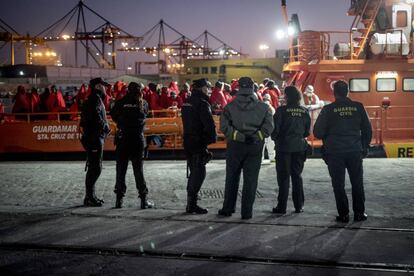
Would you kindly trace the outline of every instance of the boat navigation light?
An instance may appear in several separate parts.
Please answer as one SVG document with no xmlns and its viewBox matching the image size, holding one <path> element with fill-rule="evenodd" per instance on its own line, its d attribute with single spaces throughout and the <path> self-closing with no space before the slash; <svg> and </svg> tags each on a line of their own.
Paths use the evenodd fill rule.
<svg viewBox="0 0 414 276">
<path fill-rule="evenodd" d="M 24 76 L 24 72 L 22 71 L 20 71 L 19 74 L 20 76 Z"/>
<path fill-rule="evenodd" d="M 376 77 L 379 78 L 394 78 L 398 76 L 398 73 L 394 71 L 379 71 L 376 73 Z"/>
</svg>

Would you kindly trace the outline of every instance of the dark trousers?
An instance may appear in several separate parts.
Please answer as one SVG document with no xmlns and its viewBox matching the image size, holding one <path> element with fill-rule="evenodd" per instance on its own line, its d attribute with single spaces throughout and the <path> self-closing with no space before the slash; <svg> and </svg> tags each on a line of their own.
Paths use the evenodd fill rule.
<svg viewBox="0 0 414 276">
<path fill-rule="evenodd" d="M 86 197 L 91 198 L 95 197 L 95 184 L 101 173 L 102 169 L 103 147 L 102 145 L 96 145 L 93 147 L 89 147 L 86 149 L 87 157 L 87 170 L 85 182 L 86 192 Z"/>
<path fill-rule="evenodd" d="M 145 197 L 148 193 L 148 191 L 145 180 L 143 172 L 143 147 L 130 147 L 127 145 L 122 144 L 118 144 L 116 148 L 116 182 L 114 192 L 118 195 L 123 197 L 125 194 L 127 189 L 125 179 L 126 174 L 129 160 L 131 160 L 137 191 L 138 189 L 139 197 L 141 198 Z"/>
<path fill-rule="evenodd" d="M 348 199 L 345 190 L 345 170 L 348 170 L 348 172 L 352 188 L 352 192 L 353 210 L 355 214 L 363 213 L 365 210 L 365 199 L 363 183 L 363 166 L 360 152 L 348 152 L 350 153 L 332 154 L 327 154 L 325 157 L 328 167 L 329 173 L 331 177 L 336 203 L 338 213 L 341 217 L 349 214 L 349 208 Z"/>
<path fill-rule="evenodd" d="M 306 152 L 284 152 L 276 151 L 276 164 L 277 180 L 279 189 L 278 198 L 278 203 L 277 208 L 281 210 L 286 210 L 289 192 L 289 188 L 290 178 L 292 181 L 292 197 L 295 209 L 298 210 L 302 208 L 304 203 L 303 181 L 301 176 L 304 166 L 304 162 L 306 158 Z"/>
<path fill-rule="evenodd" d="M 243 187 L 242 191 L 241 214 L 247 217 L 252 216 L 253 206 L 255 199 L 262 156 L 263 146 L 263 142 L 255 144 L 247 144 L 234 141 L 229 141 L 227 144 L 226 171 L 225 192 L 223 206 L 223 210 L 229 212 L 234 212 L 236 204 L 240 178 L 241 172 L 243 169 Z"/>
<path fill-rule="evenodd" d="M 188 200 L 187 204 L 190 206 L 195 206 L 197 203 L 197 197 L 206 176 L 206 164 L 204 158 L 204 153 L 187 153 L 187 163 L 190 173 L 188 177 L 187 186 L 187 190 Z"/>
</svg>

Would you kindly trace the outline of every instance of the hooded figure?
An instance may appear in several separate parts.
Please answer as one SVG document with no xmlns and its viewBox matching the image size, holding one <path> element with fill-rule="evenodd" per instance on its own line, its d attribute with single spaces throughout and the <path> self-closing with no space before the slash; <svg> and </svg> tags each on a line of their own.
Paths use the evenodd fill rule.
<svg viewBox="0 0 414 276">
<path fill-rule="evenodd" d="M 218 110 L 220 111 L 226 106 L 227 102 L 223 92 L 224 87 L 224 83 L 220 82 L 216 82 L 215 86 L 212 90 L 212 93 L 210 99 L 210 103 L 212 106 L 213 110 Z"/>
<path fill-rule="evenodd" d="M 165 109 L 169 108 L 170 104 L 169 106 L 170 100 L 169 101 L 170 96 L 170 93 L 167 87 L 162 87 L 161 91 L 160 102 L 160 106 L 164 109 Z"/>
<path fill-rule="evenodd" d="M 157 92 L 157 85 L 153 83 L 149 83 L 149 90 L 148 94 L 149 104 L 149 109 L 152 110 L 161 110 L 162 108 L 159 103 L 159 96 Z"/>
<path fill-rule="evenodd" d="M 19 85 L 17 88 L 17 92 L 14 98 L 14 105 L 12 109 L 12 113 L 25 113 L 29 112 L 30 108 L 30 106 L 27 97 L 25 88 L 23 86 Z"/>
<path fill-rule="evenodd" d="M 264 138 L 269 137 L 273 129 L 273 121 L 272 114 L 267 104 L 259 101 L 254 91 L 254 83 L 252 79 L 248 77 L 243 77 L 239 79 L 239 89 L 234 100 L 226 105 L 220 119 L 220 127 L 227 140 L 226 176 L 225 187 L 225 198 L 223 204 L 223 208 L 219 211 L 219 215 L 224 216 L 231 216 L 235 211 L 239 183 L 241 170 L 243 170 L 243 177 L 244 181 L 243 185 L 241 215 L 243 220 L 252 218 L 253 206 L 255 198 L 264 142 Z"/>
<path fill-rule="evenodd" d="M 32 87 L 30 95 L 28 92 L 27 97 L 29 105 L 29 112 L 33 113 L 34 112 L 39 112 L 39 108 L 40 100 L 39 95 L 36 88 Z"/>
</svg>

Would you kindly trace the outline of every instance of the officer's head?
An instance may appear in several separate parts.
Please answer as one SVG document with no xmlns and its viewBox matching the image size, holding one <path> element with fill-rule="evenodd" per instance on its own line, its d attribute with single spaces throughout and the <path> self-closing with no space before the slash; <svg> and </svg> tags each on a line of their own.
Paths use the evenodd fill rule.
<svg viewBox="0 0 414 276">
<path fill-rule="evenodd" d="M 287 105 L 299 105 L 301 98 L 301 94 L 299 90 L 294 86 L 287 86 L 284 91 L 286 99 Z"/>
<path fill-rule="evenodd" d="M 144 89 L 144 85 L 142 83 L 130 82 L 128 86 L 128 94 L 131 94 L 136 96 L 141 95 L 142 95 L 142 90 Z"/>
<path fill-rule="evenodd" d="M 344 81 L 343 80 L 339 80 L 334 83 L 333 88 L 334 95 L 336 99 L 346 98 L 348 96 L 349 90 L 348 84 Z"/>
<path fill-rule="evenodd" d="M 89 85 L 91 87 L 91 91 L 94 93 L 95 93 L 103 99 L 104 98 L 106 93 L 105 88 L 105 87 L 110 85 L 101 78 L 99 77 L 90 80 Z"/>
<path fill-rule="evenodd" d="M 238 81 L 238 82 L 240 89 L 250 89 L 253 93 L 254 85 L 254 81 L 249 77 L 241 77 Z"/>
<path fill-rule="evenodd" d="M 193 84 L 193 90 L 200 91 L 204 94 L 208 96 L 212 95 L 211 94 L 211 84 L 207 79 L 203 78 L 204 79 L 199 79 L 194 81 Z"/>
</svg>

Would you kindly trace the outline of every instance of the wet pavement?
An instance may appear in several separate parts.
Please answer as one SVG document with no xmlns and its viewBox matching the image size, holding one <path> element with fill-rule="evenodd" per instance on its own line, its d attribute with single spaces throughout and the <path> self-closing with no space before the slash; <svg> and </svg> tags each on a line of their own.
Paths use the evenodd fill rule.
<svg viewBox="0 0 414 276">
<path fill-rule="evenodd" d="M 295 215 L 292 200 L 288 204 L 288 213 L 283 216 L 272 215 L 271 210 L 276 203 L 277 188 L 274 164 L 262 166 L 252 220 L 240 220 L 240 199 L 235 214 L 229 218 L 219 218 L 216 214 L 223 201 L 225 162 L 221 160 L 211 162 L 207 167 L 207 177 L 200 194 L 200 205 L 209 209 L 209 215 L 188 215 L 184 213 L 186 193 L 185 161 L 147 161 L 144 166 L 151 198 L 156 202 L 156 209 L 140 210 L 130 166 L 127 177 L 128 189 L 123 209 L 114 209 L 115 161 L 105 161 L 102 174 L 97 184 L 97 194 L 106 200 L 102 208 L 86 208 L 81 205 L 84 192 L 84 164 L 80 162 L 0 162 L 1 187 L 0 193 L 0 271 L 9 274 L 128 275 L 132 274 L 147 275 L 390 275 L 406 273 L 414 270 L 414 163 L 413 159 L 368 159 L 364 161 L 365 173 L 366 208 L 369 215 L 368 221 L 344 224 L 335 222 L 336 208 L 327 168 L 321 159 L 311 159 L 306 162 L 304 172 L 305 212 Z M 348 181 L 347 190 L 350 198 L 350 186 Z"/>
</svg>

